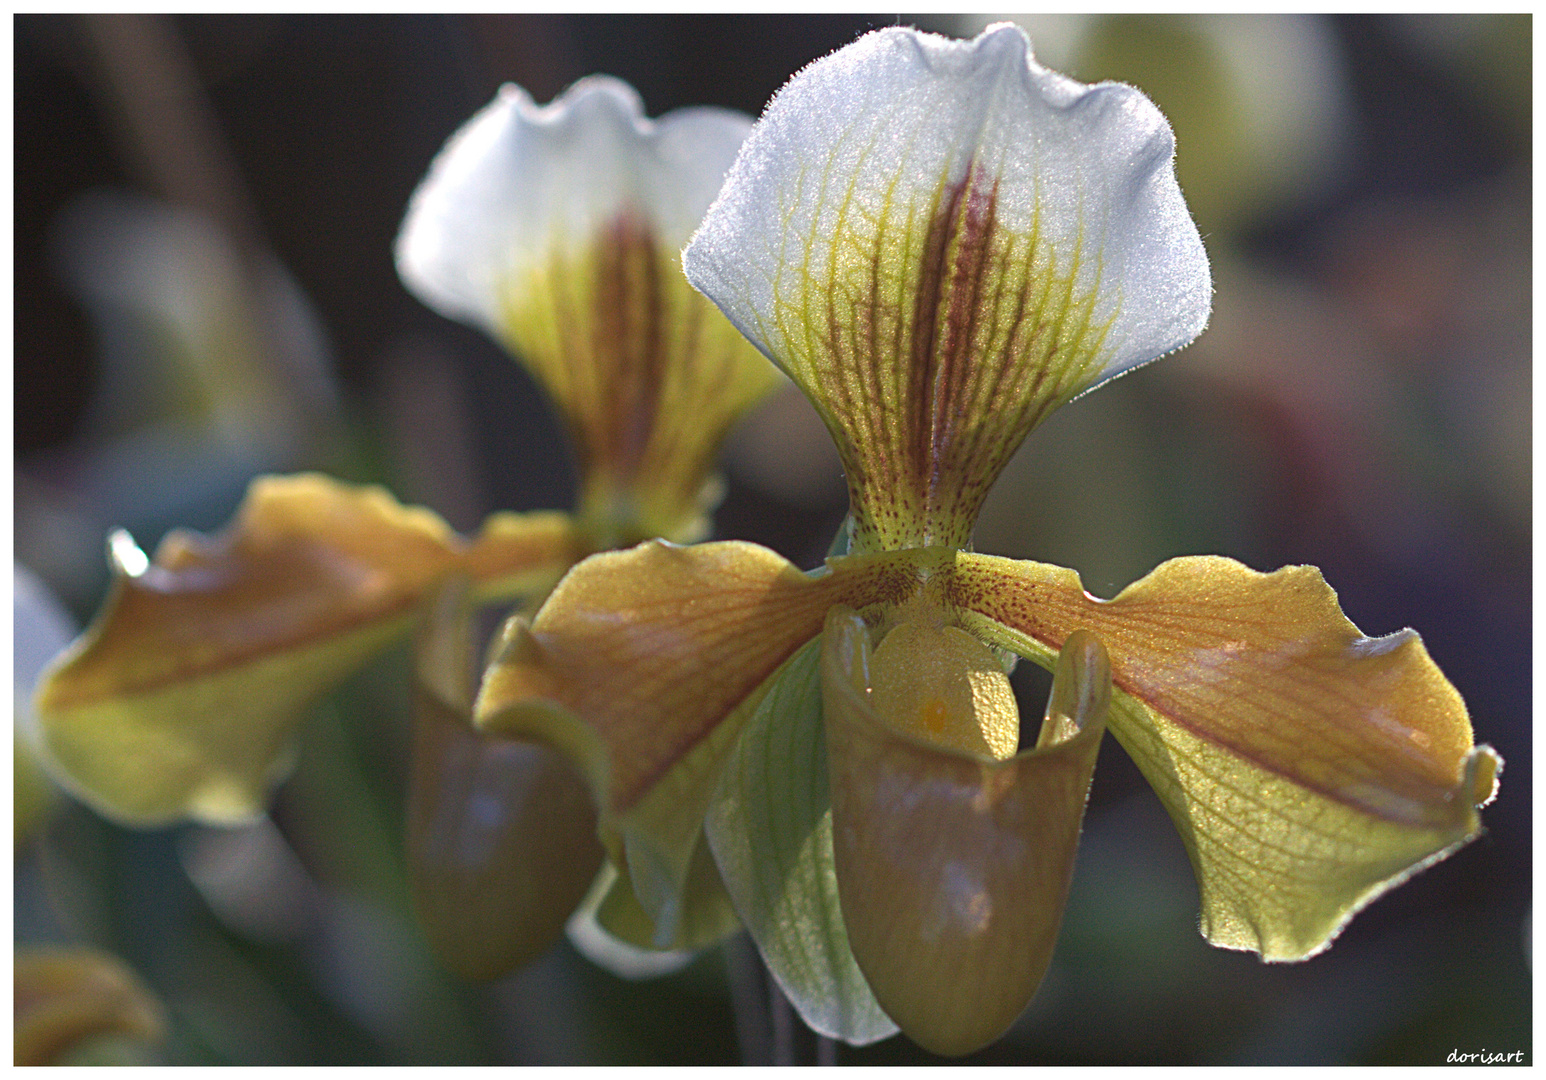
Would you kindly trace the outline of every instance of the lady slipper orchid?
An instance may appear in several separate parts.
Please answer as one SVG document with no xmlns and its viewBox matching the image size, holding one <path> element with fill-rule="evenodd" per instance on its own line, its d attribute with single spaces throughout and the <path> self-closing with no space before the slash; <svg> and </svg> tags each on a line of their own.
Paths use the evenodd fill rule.
<svg viewBox="0 0 1546 1080">
<path fill-rule="evenodd" d="M 409 813 L 409 860 L 418 905 L 433 944 L 453 969 L 475 977 L 499 974 L 546 947 L 585 892 L 601 860 L 589 797 L 562 759 L 538 746 L 494 745 L 473 731 L 467 611 L 472 603 L 540 600 L 568 567 L 591 552 L 657 535 L 683 541 L 701 537 L 715 494 L 714 453 L 730 422 L 776 384 L 779 375 L 683 277 L 678 253 L 714 196 L 752 122 L 721 109 L 684 109 L 651 122 L 630 86 L 599 76 L 581 81 L 545 108 L 511 85 L 449 141 L 414 196 L 396 247 L 399 271 L 407 286 L 438 312 L 480 325 L 511 350 L 549 392 L 576 443 L 582 486 L 578 513 L 495 513 L 469 541 L 427 509 L 403 507 L 381 488 L 349 486 L 317 474 L 256 479 L 229 529 L 215 538 L 173 532 L 149 560 L 124 532 L 110 543 L 116 578 L 102 613 L 45 677 L 36 700 L 43 744 L 60 776 L 95 808 L 128 824 L 150 826 L 187 818 L 224 824 L 258 815 L 287 766 L 291 736 L 310 703 L 387 645 L 422 623 L 416 665 L 418 700 Z"/>
<path fill-rule="evenodd" d="M 1501 762 L 1473 739 L 1464 705 L 1411 630 L 1369 639 L 1347 620 L 1317 569 L 1291 566 L 1266 575 L 1219 556 L 1175 558 L 1108 601 L 1089 596 L 1072 570 L 972 553 L 970 533 L 985 492 L 1028 431 L 1070 397 L 1191 341 L 1211 308 L 1208 261 L 1174 178 L 1172 133 L 1160 112 L 1131 86 L 1079 84 L 1036 64 L 1023 31 L 1000 25 L 965 43 L 897 27 L 876 32 L 802 70 L 772 99 L 683 257 L 687 276 L 814 401 L 841 450 L 851 492 L 850 526 L 823 567 L 808 574 L 753 543 L 661 544 L 595 555 L 572 569 L 530 622 L 511 620 L 475 705 L 480 727 L 561 746 L 584 770 L 600 807 L 599 830 L 620 875 L 612 898 L 641 906 L 661 947 L 714 922 L 721 883 L 784 991 L 815 1030 L 861 1044 L 900 1030 L 931 1051 L 959 1055 L 998 1038 L 1032 997 L 1052 955 L 1098 742 L 1108 727 L 1150 780 L 1181 833 L 1198 878 L 1205 938 L 1273 960 L 1300 960 L 1324 949 L 1351 915 L 1382 892 L 1476 835 Z M 1051 699 L 1039 733 L 1023 733 L 1006 672 L 1018 656 L 1055 670 Z"/>
</svg>

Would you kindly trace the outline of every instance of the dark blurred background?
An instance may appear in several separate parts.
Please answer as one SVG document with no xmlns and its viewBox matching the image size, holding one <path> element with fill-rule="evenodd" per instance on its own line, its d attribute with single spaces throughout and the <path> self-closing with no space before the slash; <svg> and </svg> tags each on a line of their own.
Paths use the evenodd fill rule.
<svg viewBox="0 0 1546 1080">
<path fill-rule="evenodd" d="M 1134 768 L 1109 739 L 1096 774 L 1068 915 L 1049 979 L 1013 1031 L 970 1061 L 1002 1063 L 1434 1063 L 1454 1052 L 1531 1052 L 1530 16 L 1084 17 L 1025 21 L 1041 61 L 1080 78 L 1131 81 L 1160 103 L 1177 130 L 1179 175 L 1213 258 L 1216 295 L 1212 326 L 1197 344 L 1067 407 L 1030 438 L 991 497 L 975 539 L 979 550 L 1071 565 L 1104 597 L 1175 554 L 1222 552 L 1262 570 L 1293 562 L 1321 565 L 1351 619 L 1372 636 L 1413 625 L 1468 703 L 1476 733 L 1507 761 L 1484 837 L 1373 904 L 1319 959 L 1283 966 L 1209 948 L 1196 932 L 1196 890 L 1178 837 Z M 793 71 L 871 28 L 899 22 L 969 36 L 991 19 L 959 16 L 598 16 L 314 17 L 276 15 L 124 20 L 22 15 L 15 19 L 15 555 L 83 626 L 105 588 L 104 534 L 125 525 L 148 551 L 170 526 L 219 527 L 255 472 L 319 467 L 353 481 L 379 481 L 470 530 L 489 509 L 567 507 L 574 480 L 559 428 L 526 375 L 480 334 L 434 316 L 397 283 L 390 248 L 410 194 L 444 139 L 510 80 L 545 102 L 580 75 L 607 71 L 636 85 L 651 115 L 694 103 L 758 111 Z M 165 1058 L 176 1063 L 731 1063 L 741 1060 L 728 976 L 746 957 L 713 949 L 679 974 L 648 984 L 614 979 L 561 944 L 530 968 L 487 988 L 460 983 L 434 966 L 407 910 L 400 850 L 407 698 L 402 655 L 385 658 L 319 707 L 270 818 L 249 830 L 124 831 L 56 795 L 41 832 L 16 846 L 16 940 L 91 942 L 122 957 L 143 976 L 171 1018 Z M 806 566 L 817 563 L 844 511 L 845 490 L 824 431 L 792 393 L 762 408 L 730 441 L 718 534 L 764 542 Z M 840 1064 L 933 1061 L 902 1038 L 839 1052 Z"/>
</svg>

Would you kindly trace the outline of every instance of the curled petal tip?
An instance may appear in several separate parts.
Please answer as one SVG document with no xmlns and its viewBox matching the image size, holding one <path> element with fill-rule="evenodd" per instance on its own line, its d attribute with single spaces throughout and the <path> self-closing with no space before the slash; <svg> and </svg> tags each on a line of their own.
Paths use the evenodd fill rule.
<svg viewBox="0 0 1546 1080">
<path fill-rule="evenodd" d="M 1038 749 L 1063 743 L 1094 723 L 1103 723 L 1109 706 L 1111 691 L 1111 673 L 1109 656 L 1098 637 L 1086 630 L 1076 630 L 1065 639 L 1054 669 L 1054 678 L 1042 727 L 1036 745 Z"/>
<path fill-rule="evenodd" d="M 1477 744 L 1466 758 L 1461 791 L 1469 793 L 1469 801 L 1477 810 L 1486 807 L 1495 799 L 1500 787 L 1500 779 L 1504 764 L 1502 757 L 1488 744 Z"/>
</svg>

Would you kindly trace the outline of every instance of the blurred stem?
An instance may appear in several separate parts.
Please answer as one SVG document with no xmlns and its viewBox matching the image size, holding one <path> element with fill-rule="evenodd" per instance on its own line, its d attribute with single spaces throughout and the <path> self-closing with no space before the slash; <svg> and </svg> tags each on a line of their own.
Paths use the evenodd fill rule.
<svg viewBox="0 0 1546 1080">
<path fill-rule="evenodd" d="M 279 362 L 284 355 L 275 321 L 274 300 L 259 219 L 237 163 L 174 22 L 169 16 L 122 14 L 79 15 L 79 23 L 102 74 L 98 86 L 128 164 L 145 185 L 165 199 L 200 212 L 226 231 L 233 241 L 241 283 L 241 297 L 250 313 L 260 352 L 271 362 Z"/>
<path fill-rule="evenodd" d="M 169 17 L 125 14 L 80 15 L 80 24 L 100 64 L 107 103 L 116 117 L 126 156 L 145 184 L 171 200 L 200 210 L 228 228 L 248 251 L 256 247 L 258 231 L 254 212 L 233 157 L 217 125 L 191 61 Z"/>
<path fill-rule="evenodd" d="M 747 933 L 734 934 L 725 944 L 725 956 L 737 1037 L 743 1065 L 773 1065 L 773 1038 L 766 995 L 765 970 L 755 947 Z"/>
<path fill-rule="evenodd" d="M 778 1066 L 792 1066 L 796 1064 L 795 1038 L 797 1021 L 792 1008 L 769 971 L 767 978 L 767 988 L 773 1031 L 773 1065 Z"/>
<path fill-rule="evenodd" d="M 741 932 L 726 943 L 725 954 L 738 1040 L 744 1065 L 789 1066 L 803 1064 L 832 1065 L 836 1063 L 836 1044 L 833 1039 L 809 1032 L 763 963 L 755 945 L 747 934 Z"/>
</svg>

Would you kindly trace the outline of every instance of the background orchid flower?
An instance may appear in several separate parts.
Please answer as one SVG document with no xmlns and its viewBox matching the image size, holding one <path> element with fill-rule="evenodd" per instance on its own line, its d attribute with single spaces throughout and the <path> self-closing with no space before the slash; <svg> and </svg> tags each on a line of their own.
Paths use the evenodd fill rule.
<svg viewBox="0 0 1546 1080">
<path fill-rule="evenodd" d="M 13 963 L 13 1065 L 92 1065 L 96 1064 L 149 1065 L 159 1063 L 159 1049 L 167 1034 L 166 1009 L 143 984 L 140 977 L 118 958 L 90 947 L 18 948 Z"/>
<path fill-rule="evenodd" d="M 1174 180 L 1170 127 L 1142 93 L 1114 83 L 1086 87 L 1038 66 L 1022 31 L 999 26 L 966 43 L 898 28 L 874 33 L 801 71 L 771 102 L 683 258 L 688 278 L 808 394 L 835 438 L 848 475 L 852 524 L 824 568 L 808 574 L 755 544 L 648 545 L 592 557 L 568 573 L 530 624 L 512 621 L 475 707 L 480 726 L 561 745 L 583 767 L 600 806 L 600 834 L 663 947 L 713 923 L 720 882 L 787 995 L 814 1029 L 861 1044 L 901 1029 L 929 1050 L 961 1054 L 998 1038 L 1033 995 L 1053 951 L 1099 735 L 1109 726 L 1160 795 L 1193 858 L 1208 940 L 1285 961 L 1314 955 L 1372 898 L 1476 835 L 1501 762 L 1473 742 L 1465 706 L 1410 630 L 1371 640 L 1346 619 L 1317 569 L 1292 566 L 1267 575 L 1215 555 L 1173 559 L 1107 602 L 1086 594 L 1073 570 L 971 553 L 971 525 L 997 472 L 1031 428 L 1070 397 L 1190 341 L 1206 323 L 1211 293 L 1207 258 Z M 1057 671 L 1040 735 L 1024 734 L 1005 672 L 1017 655 Z"/>
<path fill-rule="evenodd" d="M 554 400 L 580 457 L 581 489 L 577 520 L 598 550 L 656 536 L 684 542 L 707 534 L 706 512 L 718 501 L 713 454 L 732 420 L 776 385 L 777 375 L 683 278 L 678 255 L 713 198 L 750 125 L 744 114 L 717 108 L 684 108 L 652 122 L 645 120 L 638 94 L 620 80 L 595 76 L 578 82 L 552 104 L 538 108 L 522 88 L 509 86 L 450 141 L 414 198 L 396 248 L 400 274 L 415 294 L 444 315 L 480 326 L 514 354 Z"/>
<path fill-rule="evenodd" d="M 470 607 L 481 602 L 539 599 L 568 567 L 589 552 L 656 534 L 687 540 L 702 535 L 716 492 L 712 457 L 728 425 L 779 379 L 776 372 L 682 276 L 678 252 L 716 191 L 751 121 L 725 109 L 687 109 L 651 123 L 633 89 L 616 80 L 592 77 L 541 109 L 512 85 L 452 138 L 414 197 L 398 241 L 398 266 L 406 285 L 443 314 L 476 322 L 509 347 L 548 390 L 574 438 L 583 478 L 579 513 L 494 514 L 473 539 L 463 539 L 428 509 L 401 506 L 382 488 L 349 486 L 319 474 L 259 478 L 220 537 L 171 533 L 150 560 L 123 531 L 113 537 L 114 587 L 98 619 L 44 677 L 36 699 L 42 745 L 70 789 L 112 818 L 141 826 L 177 821 L 236 822 L 257 815 L 287 769 L 292 733 L 314 699 L 422 621 L 416 666 L 418 702 L 409 813 L 409 860 L 426 929 L 446 962 L 465 975 L 495 975 L 545 949 L 588 887 L 601 858 L 587 795 L 561 759 L 535 746 L 491 746 L 471 730 Z"/>
</svg>

